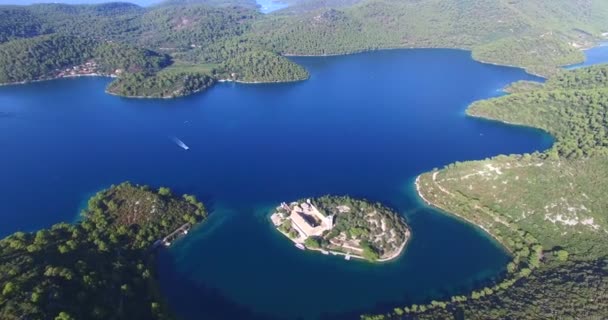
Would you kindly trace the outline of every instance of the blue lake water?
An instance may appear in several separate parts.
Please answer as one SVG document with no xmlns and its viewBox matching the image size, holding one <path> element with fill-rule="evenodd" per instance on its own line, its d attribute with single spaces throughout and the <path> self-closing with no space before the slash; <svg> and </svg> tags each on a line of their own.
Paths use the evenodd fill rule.
<svg viewBox="0 0 608 320">
<path fill-rule="evenodd" d="M 161 255 L 159 262 L 162 286 L 172 307 L 186 319 L 302 318 L 352 318 L 353 314 L 381 307 L 401 305 L 464 291 L 502 272 L 508 257 L 500 247 L 477 229 L 422 205 L 412 184 L 417 174 L 457 161 L 480 159 L 499 154 L 522 153 L 549 148 L 553 139 L 539 131 L 466 117 L 463 110 L 474 100 L 500 95 L 503 87 L 516 80 L 538 80 L 519 69 L 480 64 L 471 60 L 469 52 L 453 50 L 395 50 L 336 57 L 294 59 L 310 70 L 311 80 L 289 84 L 246 85 L 222 83 L 201 94 L 176 100 L 130 100 L 103 93 L 110 79 L 96 78 L 69 79 L 0 88 L 0 195 L 0 236 L 20 230 L 33 230 L 62 221 L 73 221 L 88 196 L 100 189 L 125 180 L 156 186 L 167 185 L 177 192 L 196 194 L 213 211 L 209 221 Z M 270 227 L 268 216 L 270 209 L 282 201 L 326 194 L 345 194 L 383 202 L 402 213 L 413 228 L 413 238 L 405 254 L 396 261 L 378 266 L 300 251 Z M 191 147 L 187 152 L 173 142 L 173 135 Z"/>
<path fill-rule="evenodd" d="M 578 64 L 566 67 L 566 69 L 570 70 L 589 66 L 594 65 L 608 63 L 608 42 L 604 42 L 599 45 L 584 51 L 586 57 L 585 62 Z"/>
</svg>

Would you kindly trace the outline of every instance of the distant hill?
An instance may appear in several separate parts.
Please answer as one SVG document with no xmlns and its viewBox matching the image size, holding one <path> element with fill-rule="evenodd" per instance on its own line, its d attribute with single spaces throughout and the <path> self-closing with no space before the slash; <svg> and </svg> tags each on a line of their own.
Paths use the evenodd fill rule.
<svg viewBox="0 0 608 320">
<path fill-rule="evenodd" d="M 0 5 L 27 5 L 43 3 L 52 3 L 75 4 L 95 4 L 106 3 L 109 1 L 103 0 L 0 0 Z M 159 0 L 133 0 L 132 3 L 142 6 L 148 6 L 162 2 Z"/>
<path fill-rule="evenodd" d="M 290 8 L 279 12 L 257 24 L 255 32 L 261 40 L 282 53 L 308 55 L 336 54 L 383 48 L 436 47 L 460 48 L 479 51 L 479 59 L 494 63 L 522 66 L 535 73 L 546 75 L 553 73 L 557 66 L 578 62 L 584 58 L 578 49 L 589 45 L 608 30 L 608 2 L 599 0 L 573 1 L 560 0 L 556 1 L 482 0 L 436 0 L 414 1 L 388 0 L 310 0 L 297 2 Z M 331 8 L 315 6 L 323 3 L 330 3 Z M 355 5 L 340 6 L 349 2 Z M 546 58 L 539 61 L 538 56 Z"/>
<path fill-rule="evenodd" d="M 237 74 L 237 79 L 244 81 L 281 81 L 307 78 L 297 66 L 287 60 L 277 59 L 277 55 L 331 55 L 390 48 L 455 48 L 471 50 L 474 59 L 484 62 L 521 67 L 532 73 L 544 76 L 554 75 L 561 66 L 582 62 L 584 58 L 581 49 L 600 41 L 608 28 L 608 2 L 601 0 L 526 0 L 284 0 L 290 7 L 268 14 L 261 14 L 255 0 L 167 0 L 157 5 L 146 7 L 122 2 L 82 5 L 52 4 L 39 4 L 28 6 L 0 6 L 0 43 L 43 35 L 59 34 L 128 44 L 170 55 L 182 72 L 185 64 L 197 70 L 214 71 L 223 76 Z M 280 72 L 271 69 L 280 66 Z"/>
<path fill-rule="evenodd" d="M 166 0 L 158 3 L 160 5 L 194 5 L 199 4 L 217 7 L 223 7 L 238 6 L 248 8 L 257 8 L 258 6 L 256 0 Z"/>
</svg>

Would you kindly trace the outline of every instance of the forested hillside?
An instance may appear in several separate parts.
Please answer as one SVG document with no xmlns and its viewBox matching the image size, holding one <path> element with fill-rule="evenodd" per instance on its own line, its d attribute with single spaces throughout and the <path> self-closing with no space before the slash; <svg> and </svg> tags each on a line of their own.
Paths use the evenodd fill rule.
<svg viewBox="0 0 608 320">
<path fill-rule="evenodd" d="M 220 66 L 220 70 L 226 74 L 221 77 L 244 82 L 283 82 L 297 80 L 304 80 L 308 78 L 308 74 L 306 70 L 299 66 L 295 65 L 287 59 L 276 54 L 264 51 L 250 51 L 245 53 L 236 55 L 230 58 Z"/>
<path fill-rule="evenodd" d="M 599 0 L 581 1 L 563 1 L 443 0 L 409 1 L 387 0 L 367 0 L 345 7 L 338 7 L 340 1 L 334 2 L 339 9 L 323 8 L 295 13 L 288 11 L 262 20 L 255 25 L 254 33 L 269 46 L 282 53 L 311 55 L 345 53 L 382 48 L 439 47 L 472 49 L 475 57 L 488 62 L 520 66 L 543 75 L 553 74 L 558 66 L 580 62 L 583 57 L 577 49 L 588 45 L 608 29 L 608 20 L 601 18 L 608 16 L 608 3 Z"/>
<path fill-rule="evenodd" d="M 33 233 L 19 232 L 0 241 L 0 318 L 4 320 L 30 319 L 53 320 L 100 319 L 172 319 L 158 292 L 155 276 L 154 252 L 150 250 L 156 240 L 165 236 L 185 223 L 197 223 L 206 218 L 205 207 L 192 196 L 175 197 L 165 187 L 156 192 L 144 186 L 136 186 L 126 183 L 101 192 L 90 199 L 88 208 L 83 214 L 83 221 L 73 225 L 61 224 Z"/>
<path fill-rule="evenodd" d="M 117 69 L 126 72 L 154 72 L 170 64 L 170 57 L 147 50 L 134 47 L 124 44 L 98 41 L 79 37 L 53 34 L 13 41 L 0 45 L 0 83 L 9 83 L 35 80 L 55 77 L 67 67 L 78 66 L 90 61 L 95 61 L 96 65 L 94 72 L 101 74 L 113 74 Z"/>
<path fill-rule="evenodd" d="M 166 0 L 159 3 L 159 6 L 189 5 L 196 4 L 201 4 L 210 6 L 215 7 L 239 7 L 253 9 L 257 9 L 259 4 L 254 0 Z"/>
<path fill-rule="evenodd" d="M 107 91 L 128 96 L 175 97 L 199 91 L 214 83 L 210 78 L 230 77 L 234 72 L 239 74 L 239 80 L 257 82 L 295 81 L 307 78 L 307 72 L 299 66 L 258 45 L 248 46 L 246 51 L 226 50 L 224 43 L 238 44 L 244 33 L 249 32 L 252 22 L 262 16 L 254 9 L 240 7 L 229 2 L 207 1 L 171 1 L 148 9 L 125 3 L 112 3 L 97 5 L 77 5 L 43 4 L 24 7 L 12 6 L 1 7 L 0 16 L 7 16 L 6 28 L 0 28 L 0 53 L 0 83 L 12 83 L 61 77 L 70 68 L 76 67 L 88 61 L 94 61 L 97 67 L 87 73 L 121 75 L 126 79 L 110 85 Z M 175 56 L 179 68 L 186 73 L 178 75 L 156 75 L 157 71 L 171 64 L 171 59 L 160 52 Z M 217 72 L 201 74 L 197 65 L 206 65 L 210 63 L 217 64 Z M 186 66 L 193 66 L 192 70 L 184 70 Z M 88 74 L 80 71 L 76 74 Z"/>
<path fill-rule="evenodd" d="M 51 32 L 52 30 L 45 26 L 42 20 L 37 15 L 33 13 L 27 8 L 16 6 L 5 6 L 0 8 L 0 43 L 15 39 L 30 37 Z"/>
<path fill-rule="evenodd" d="M 545 76 L 555 74 L 559 66 L 581 62 L 583 58 L 580 48 L 594 44 L 608 28 L 608 3 L 600 0 L 571 1 L 467 0 L 435 0 L 413 1 L 387 0 L 289 0 L 290 8 L 268 15 L 260 14 L 251 0 L 171 0 L 148 8 L 126 3 L 112 3 L 93 5 L 42 4 L 27 6 L 0 6 L 0 44 L 50 34 L 76 37 L 85 41 L 127 44 L 155 52 L 168 53 L 179 66 L 215 64 L 216 78 L 240 73 L 240 80 L 251 82 L 269 82 L 302 80 L 307 77 L 302 68 L 278 55 L 320 55 L 341 54 L 386 48 L 419 48 L 434 47 L 472 49 L 474 58 L 487 62 L 524 67 L 531 72 Z M 74 50 L 67 44 L 65 50 L 56 50 L 58 55 L 35 58 L 28 58 L 28 64 L 16 63 L 1 82 L 28 81 L 46 77 L 49 69 L 76 64 L 89 54 L 85 49 L 80 60 L 63 54 Z M 19 42 L 15 45 L 25 49 L 29 43 L 34 51 L 39 51 L 34 42 Z M 120 68 L 132 72 L 142 72 L 142 68 Z M 147 76 L 153 77 L 155 72 L 147 72 Z"/>
<path fill-rule="evenodd" d="M 163 6 L 147 12 L 141 17 L 142 22 L 138 34 L 138 41 L 142 46 L 161 49 L 167 51 L 183 51 L 193 48 L 203 48 L 221 40 L 242 35 L 249 27 L 250 22 L 259 15 L 255 10 L 237 8 L 215 8 L 197 5 L 188 6 Z"/>
<path fill-rule="evenodd" d="M 452 297 L 446 301 L 422 306 L 398 308 L 388 315 L 365 317 L 370 319 L 407 318 L 433 319 L 461 314 L 467 319 L 602 319 L 608 312 L 608 229 L 608 200 L 605 196 L 605 186 L 608 182 L 608 78 L 608 66 L 598 66 L 572 71 L 564 71 L 550 79 L 542 86 L 528 86 L 510 95 L 475 103 L 467 111 L 470 115 L 540 128 L 549 132 L 557 138 L 554 146 L 546 152 L 522 155 L 500 156 L 486 160 L 452 164 L 441 170 L 423 174 L 417 182 L 421 196 L 430 204 L 481 227 L 504 245 L 514 256 L 503 279 L 470 294 Z"/>
<path fill-rule="evenodd" d="M 168 98 L 172 98 L 184 96 L 201 91 L 211 86 L 215 81 L 212 77 L 203 73 L 195 72 L 172 72 L 162 71 L 155 75 L 151 76 L 141 73 L 134 73 L 128 74 L 111 83 L 106 90 L 110 93 L 127 97 Z"/>
</svg>

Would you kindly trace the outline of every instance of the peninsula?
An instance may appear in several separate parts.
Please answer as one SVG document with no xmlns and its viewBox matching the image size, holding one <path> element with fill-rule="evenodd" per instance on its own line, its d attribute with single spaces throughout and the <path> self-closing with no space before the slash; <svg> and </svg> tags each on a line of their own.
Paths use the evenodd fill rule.
<svg viewBox="0 0 608 320">
<path fill-rule="evenodd" d="M 290 203 L 282 203 L 271 216 L 271 221 L 278 230 L 294 242 L 298 248 L 320 251 L 324 254 L 343 255 L 347 261 L 353 258 L 376 262 L 390 261 L 398 257 L 403 251 L 411 236 L 410 230 L 403 218 L 390 209 L 379 204 L 345 197 L 325 196 L 321 198 L 301 200 Z"/>
<path fill-rule="evenodd" d="M 608 182 L 608 99 L 608 66 L 600 65 L 569 71 L 561 71 L 542 84 L 518 83 L 511 86 L 509 95 L 473 103 L 467 110 L 467 115 L 541 129 L 556 137 L 553 147 L 543 152 L 519 155 L 502 155 L 489 159 L 451 164 L 442 169 L 422 174 L 416 180 L 417 193 L 425 203 L 477 226 L 492 236 L 508 250 L 512 257 L 502 278 L 493 280 L 466 295 L 455 295 L 444 301 L 432 301 L 425 305 L 412 305 L 394 308 L 391 315 L 364 315 L 363 320 L 398 319 L 446 319 L 457 313 L 468 319 L 524 319 L 575 318 L 586 319 L 603 318 L 608 312 L 608 258 L 608 222 L 606 214 L 608 203 L 603 186 Z"/>
<path fill-rule="evenodd" d="M 344 1 L 293 0 L 288 8 L 269 15 L 259 14 L 253 1 L 241 0 L 212 1 L 206 0 L 179 1 L 169 0 L 146 8 L 128 3 L 109 3 L 90 5 L 41 4 L 26 6 L 0 6 L 0 84 L 13 84 L 81 75 L 104 75 L 118 78 L 106 89 L 108 93 L 127 97 L 170 98 L 188 95 L 205 90 L 218 81 L 236 81 L 246 83 L 273 83 L 305 80 L 310 77 L 306 69 L 284 56 L 327 56 L 383 49 L 408 48 L 451 48 L 469 50 L 476 61 L 521 67 L 532 73 L 546 77 L 558 73 L 560 66 L 583 62 L 584 56 L 581 50 L 607 38 L 603 15 L 608 14 L 608 5 L 600 1 L 573 2 L 564 0 L 525 2 L 439 0 L 419 1 L 354 0 Z"/>
<path fill-rule="evenodd" d="M 172 315 L 159 293 L 156 272 L 155 252 L 158 248 L 170 245 L 173 240 L 188 233 L 189 229 L 206 218 L 206 210 L 202 204 L 192 195 L 175 196 L 168 188 L 153 189 L 128 183 L 124 183 L 99 192 L 91 198 L 80 222 L 73 224 L 62 223 L 32 233 L 18 232 L 0 241 L 0 319 L 59 319 L 64 320 L 87 319 L 171 319 Z"/>
</svg>

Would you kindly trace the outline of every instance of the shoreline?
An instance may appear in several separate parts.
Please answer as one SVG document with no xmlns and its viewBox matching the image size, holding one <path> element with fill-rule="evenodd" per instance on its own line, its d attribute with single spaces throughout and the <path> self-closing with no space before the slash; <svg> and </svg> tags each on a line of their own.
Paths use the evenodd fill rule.
<svg viewBox="0 0 608 320">
<path fill-rule="evenodd" d="M 529 70 L 524 66 L 519 66 L 506 63 L 494 62 L 481 59 L 474 56 L 474 48 L 427 46 L 405 46 L 401 47 L 389 47 L 361 49 L 339 53 L 319 54 L 309 54 L 287 53 L 278 53 L 282 56 L 287 57 L 335 57 L 352 55 L 370 52 L 384 51 L 405 50 L 415 49 L 424 50 L 434 49 L 445 50 L 452 50 L 465 51 L 469 52 L 472 60 L 484 64 L 497 66 L 514 68 L 522 70 L 526 73 L 540 78 L 544 80 L 548 79 L 550 77 L 535 73 Z M 577 50 L 584 52 L 593 48 L 600 46 L 605 42 L 604 46 L 608 45 L 608 41 L 604 40 L 605 41 L 597 41 L 588 46 L 583 46 Z M 587 57 L 585 55 L 582 62 L 578 62 L 568 65 L 556 66 L 556 69 L 561 70 L 567 70 L 566 68 L 580 64 L 581 64 L 587 61 Z"/>
<path fill-rule="evenodd" d="M 513 254 L 512 250 L 505 245 L 500 239 L 485 227 L 471 220 L 466 218 L 460 214 L 447 210 L 425 198 L 421 191 L 420 183 L 420 179 L 423 174 L 428 174 L 431 172 L 418 175 L 415 181 L 415 184 L 418 197 L 430 208 L 437 209 L 444 214 L 452 216 L 468 224 L 478 228 L 484 231 L 488 235 L 492 238 L 503 248 L 511 255 Z M 433 182 L 436 183 L 435 181 L 436 174 L 440 171 L 434 171 Z"/>
<path fill-rule="evenodd" d="M 27 80 L 15 82 L 0 83 L 0 87 L 2 86 L 25 85 L 29 84 L 56 80 L 73 78 L 88 77 L 94 77 L 113 78 L 117 78 L 118 76 L 111 74 L 107 74 L 93 73 L 91 74 L 83 74 L 71 75 L 57 76 L 48 78 L 44 78 L 32 80 Z"/>
<path fill-rule="evenodd" d="M 484 64 L 505 67 L 514 68 L 522 70 L 526 73 L 546 80 L 549 77 L 532 72 L 523 66 L 518 66 L 505 63 L 487 61 L 474 57 L 473 53 L 474 48 L 427 46 L 404 46 L 402 47 L 392 47 L 372 48 L 362 49 L 338 53 L 320 54 L 277 53 L 281 56 L 286 57 L 335 57 L 352 55 L 370 52 L 404 50 L 431 50 L 429 49 L 466 51 L 470 53 L 470 58 L 474 61 Z M 31 83 L 56 80 L 66 78 L 91 77 L 103 77 L 116 78 L 119 76 L 112 74 L 86 74 L 58 76 L 47 78 L 5 83 L 0 83 L 0 87 L 4 86 L 30 84 Z M 216 79 L 216 82 L 231 82 L 243 84 L 271 84 L 288 83 L 306 81 L 310 79 L 310 74 L 307 78 L 291 80 L 265 81 L 249 81 L 225 79 Z M 198 93 L 204 90 L 197 91 L 187 95 L 171 97 L 128 96 L 112 93 L 106 90 L 106 93 L 121 97 L 141 99 L 170 99 L 183 97 Z M 599 46 L 607 41 L 598 41 L 589 46 L 579 48 L 580 51 L 585 51 Z M 582 62 L 555 67 L 559 70 L 568 70 L 567 68 L 571 66 L 575 66 L 583 63 L 587 61 L 586 55 Z"/>
<path fill-rule="evenodd" d="M 246 81 L 242 80 L 226 79 L 218 79 L 215 81 L 222 83 L 229 83 L 250 84 L 273 84 L 288 83 L 292 83 L 305 81 L 310 79 L 310 75 L 308 77 L 300 79 L 288 80 L 266 81 Z"/>
<path fill-rule="evenodd" d="M 489 65 L 519 69 L 530 75 L 538 77 L 544 80 L 548 79 L 548 77 L 530 71 L 523 66 L 518 66 L 505 63 L 493 62 L 476 58 L 473 53 L 474 48 L 446 47 L 427 47 L 421 46 L 419 47 L 411 46 L 409 47 L 393 47 L 357 50 L 343 53 L 327 54 L 307 54 L 285 53 L 281 53 L 279 54 L 285 57 L 312 57 L 310 58 L 319 57 L 319 58 L 326 57 L 333 57 L 346 56 L 372 52 L 406 50 L 430 50 L 434 49 L 441 50 L 452 50 L 470 52 L 470 57 L 473 61 Z M 568 66 L 558 66 L 557 69 L 562 69 Z M 585 58 L 582 63 L 586 62 L 586 56 Z M 594 45 L 587 49 L 595 47 Z"/>
<path fill-rule="evenodd" d="M 305 81 L 309 79 L 309 78 L 293 80 L 269 81 L 248 81 L 225 79 L 217 79 L 213 78 L 214 82 L 210 85 L 206 87 L 198 89 L 187 94 L 174 96 L 157 97 L 151 96 L 135 96 L 123 95 L 110 91 L 106 89 L 105 93 L 115 96 L 120 97 L 132 99 L 159 99 L 168 100 L 173 99 L 182 98 L 200 93 L 212 88 L 212 87 L 218 83 L 235 83 L 252 85 L 261 84 L 268 84 L 291 83 Z"/>
<path fill-rule="evenodd" d="M 405 240 L 400 246 L 396 252 L 385 258 L 374 260 L 369 260 L 361 256 L 354 254 L 350 254 L 338 251 L 327 250 L 322 248 L 312 248 L 305 246 L 303 242 L 298 242 L 290 237 L 290 236 L 281 230 L 275 225 L 270 220 L 270 223 L 273 227 L 273 229 L 279 232 L 293 243 L 295 248 L 295 244 L 299 244 L 304 246 L 305 250 L 315 251 L 320 252 L 326 255 L 341 256 L 349 256 L 366 262 L 373 263 L 380 263 L 389 262 L 395 260 L 401 256 L 405 251 L 406 246 L 410 241 L 412 233 L 408 225 Z M 268 216 L 269 221 L 273 213 Z M 325 254 L 326 251 L 329 254 Z"/>
<path fill-rule="evenodd" d="M 344 253 L 344 252 L 328 250 L 320 248 L 311 248 L 306 246 L 302 243 L 296 241 L 288 236 L 287 234 L 275 227 L 274 229 L 278 231 L 290 240 L 293 244 L 300 244 L 304 246 L 305 250 L 315 251 L 323 253 L 324 252 L 328 252 L 327 256 L 328 255 L 339 256 L 350 256 L 351 258 L 355 258 L 367 262 L 374 263 L 378 263 L 389 262 L 394 260 L 401 256 L 411 237 L 411 233 L 408 228 L 407 238 L 406 239 L 395 253 L 388 257 L 376 260 L 369 260 L 361 256 L 353 254 Z"/>
<path fill-rule="evenodd" d="M 118 97 L 132 99 L 160 99 L 167 100 L 181 98 L 193 95 L 199 93 L 200 93 L 212 87 L 215 83 L 212 83 L 212 84 L 206 87 L 198 89 L 188 94 L 175 96 L 158 97 L 148 96 L 136 96 L 122 95 L 111 91 L 107 89 L 104 92 L 107 94 L 112 95 Z"/>
<path fill-rule="evenodd" d="M 554 147 L 556 140 L 555 136 L 550 132 L 545 130 L 545 129 L 532 126 L 524 124 L 506 121 L 488 117 L 486 117 L 479 115 L 471 114 L 467 112 L 470 106 L 465 110 L 465 116 L 470 117 L 477 120 L 487 121 L 517 127 L 539 131 L 548 136 L 551 140 L 551 146 L 544 150 L 537 150 L 533 152 L 544 152 Z M 472 161 L 477 161 L 475 160 L 469 160 Z"/>
</svg>

